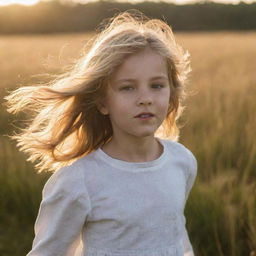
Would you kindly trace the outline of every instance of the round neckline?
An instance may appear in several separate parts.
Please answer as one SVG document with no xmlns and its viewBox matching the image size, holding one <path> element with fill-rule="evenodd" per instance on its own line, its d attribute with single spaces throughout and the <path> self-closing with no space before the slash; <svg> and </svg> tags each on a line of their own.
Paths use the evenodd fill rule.
<svg viewBox="0 0 256 256">
<path fill-rule="evenodd" d="M 100 148 L 99 148 L 94 152 L 96 156 L 109 165 L 110 165 L 118 169 L 120 169 L 132 172 L 145 171 L 147 171 L 157 169 L 165 162 L 167 154 L 167 149 L 163 139 L 156 138 L 163 148 L 161 155 L 157 158 L 153 160 L 144 162 L 130 162 L 111 157 L 111 156 L 106 153 Z"/>
</svg>

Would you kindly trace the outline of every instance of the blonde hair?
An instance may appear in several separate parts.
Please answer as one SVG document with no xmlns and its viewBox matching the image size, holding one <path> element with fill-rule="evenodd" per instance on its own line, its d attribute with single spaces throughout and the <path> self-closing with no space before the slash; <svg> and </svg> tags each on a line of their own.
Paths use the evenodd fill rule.
<svg viewBox="0 0 256 256">
<path fill-rule="evenodd" d="M 78 60 L 71 71 L 66 73 L 55 80 L 45 85 L 27 86 L 19 88 L 6 97 L 8 111 L 14 114 L 24 110 L 31 111 L 32 118 L 28 126 L 18 134 L 9 137 L 16 140 L 20 150 L 29 154 L 28 161 L 37 162 L 35 166 L 38 171 L 48 170 L 55 171 L 64 166 L 68 165 L 82 156 L 86 155 L 100 147 L 112 138 L 112 129 L 109 117 L 101 114 L 96 106 L 99 100 L 104 97 L 109 78 L 127 56 L 149 47 L 167 59 L 171 92 L 170 104 L 167 116 L 159 130 L 163 136 L 176 140 L 179 132 L 176 122 L 184 107 L 180 105 L 185 96 L 185 82 L 191 69 L 189 63 L 189 53 L 184 51 L 176 42 L 170 26 L 161 20 L 148 18 L 138 11 L 131 10 L 119 14 L 101 24 L 99 33 L 91 39 L 86 54 Z"/>
</svg>

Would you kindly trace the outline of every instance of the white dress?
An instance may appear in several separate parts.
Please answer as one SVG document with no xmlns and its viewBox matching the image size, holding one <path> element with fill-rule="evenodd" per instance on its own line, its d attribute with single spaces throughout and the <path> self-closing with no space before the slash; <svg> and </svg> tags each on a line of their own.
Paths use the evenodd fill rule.
<svg viewBox="0 0 256 256">
<path fill-rule="evenodd" d="M 139 163 L 131 163 L 112 158 L 100 149 L 76 161 L 72 165 L 62 168 L 51 176 L 45 185 L 43 191 L 43 197 L 35 225 L 35 236 L 32 249 L 26 256 L 152 256 L 195 256 L 185 226 L 184 206 L 197 175 L 197 162 L 193 154 L 184 146 L 177 142 L 159 139 L 164 149 L 162 155 L 154 161 Z"/>
</svg>

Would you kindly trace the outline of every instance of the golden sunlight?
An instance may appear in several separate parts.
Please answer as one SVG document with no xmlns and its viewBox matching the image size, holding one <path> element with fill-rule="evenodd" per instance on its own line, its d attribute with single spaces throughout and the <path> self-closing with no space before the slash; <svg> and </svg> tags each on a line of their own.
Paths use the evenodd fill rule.
<svg viewBox="0 0 256 256">
<path fill-rule="evenodd" d="M 33 5 L 34 5 L 38 3 L 39 2 L 41 1 L 39 0 L 0 0 L 0 6 L 4 6 L 13 4 L 28 5 L 26 6 Z"/>
</svg>

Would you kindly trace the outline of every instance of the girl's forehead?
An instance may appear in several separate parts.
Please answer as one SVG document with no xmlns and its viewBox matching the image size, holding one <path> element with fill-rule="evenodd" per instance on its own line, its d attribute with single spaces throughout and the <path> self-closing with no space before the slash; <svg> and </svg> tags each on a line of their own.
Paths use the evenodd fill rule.
<svg viewBox="0 0 256 256">
<path fill-rule="evenodd" d="M 132 77 L 143 76 L 143 75 L 148 76 L 152 75 L 153 76 L 168 76 L 168 73 L 167 62 L 166 58 L 162 56 L 155 51 L 149 48 L 148 48 L 143 49 L 143 50 L 126 57 L 123 61 L 121 65 L 119 65 L 113 73 L 110 78 L 112 81 L 115 80 L 128 77 Z"/>
</svg>

